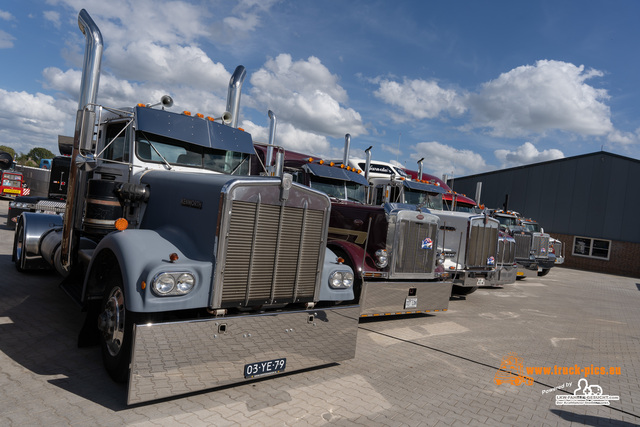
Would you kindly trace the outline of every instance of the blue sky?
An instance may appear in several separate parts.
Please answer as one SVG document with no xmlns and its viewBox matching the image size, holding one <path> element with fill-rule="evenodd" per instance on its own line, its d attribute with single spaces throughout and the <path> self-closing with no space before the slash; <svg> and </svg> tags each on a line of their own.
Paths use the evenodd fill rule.
<svg viewBox="0 0 640 427">
<path fill-rule="evenodd" d="M 308 1 L 246 0 L 242 1 L 78 0 L 28 0 L 0 2 L 0 143 L 24 153 L 39 145 L 57 153 L 57 135 L 72 135 L 77 106 L 84 38 L 77 25 L 78 10 L 85 8 L 101 30 L 105 44 L 98 102 L 113 107 L 156 102 L 165 93 L 174 97 L 174 111 L 189 110 L 219 117 L 225 108 L 228 78 L 239 63 L 248 68 L 242 94 L 239 124 L 259 141 L 267 141 L 269 108 L 278 118 L 277 144 L 324 158 L 341 158 L 345 133 L 351 133 L 351 156 L 363 158 L 366 147 L 373 146 L 373 159 L 394 162 L 414 170 L 418 159 L 425 157 L 425 172 L 460 176 L 602 150 L 640 159 L 640 58 L 638 54 L 640 2 L 634 1 L 392 1 Z"/>
</svg>

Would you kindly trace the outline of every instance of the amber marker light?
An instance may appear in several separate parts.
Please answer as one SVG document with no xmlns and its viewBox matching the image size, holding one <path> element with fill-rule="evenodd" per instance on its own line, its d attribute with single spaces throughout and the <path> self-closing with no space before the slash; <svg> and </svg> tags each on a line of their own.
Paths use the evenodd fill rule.
<svg viewBox="0 0 640 427">
<path fill-rule="evenodd" d="M 330 162 L 329 166 L 333 167 L 335 165 L 334 162 Z"/>
<path fill-rule="evenodd" d="M 191 116 L 191 112 L 186 110 L 181 113 L 184 115 Z"/>
<path fill-rule="evenodd" d="M 147 282 L 143 281 L 141 283 L 141 289 L 144 290 L 146 289 L 146 283 Z"/>
<path fill-rule="evenodd" d="M 343 264 L 345 261 L 345 259 L 341 257 L 339 257 L 338 256 L 337 261 L 339 264 Z"/>
<path fill-rule="evenodd" d="M 195 115 L 199 118 L 204 118 L 204 115 L 202 113 L 198 113 Z"/>
<path fill-rule="evenodd" d="M 178 254 L 176 253 L 171 253 L 169 257 L 170 261 L 173 262 L 177 261 L 179 258 Z"/>
<path fill-rule="evenodd" d="M 306 160 L 310 163 L 311 163 L 315 160 L 311 157 L 310 157 Z"/>
<path fill-rule="evenodd" d="M 213 117 L 209 116 L 207 116 L 206 119 L 210 121 L 215 121 L 215 119 Z"/>
<path fill-rule="evenodd" d="M 140 107 L 146 107 L 146 104 L 142 103 L 138 103 L 137 106 Z"/>
<path fill-rule="evenodd" d="M 237 129 L 244 132 L 246 130 L 244 128 L 238 127 Z"/>
<path fill-rule="evenodd" d="M 128 221 L 124 218 L 120 218 L 115 221 L 115 228 L 120 231 L 126 230 L 128 227 Z"/>
<path fill-rule="evenodd" d="M 321 165 L 325 164 L 324 163 L 324 160 L 320 160 L 317 162 Z"/>
</svg>

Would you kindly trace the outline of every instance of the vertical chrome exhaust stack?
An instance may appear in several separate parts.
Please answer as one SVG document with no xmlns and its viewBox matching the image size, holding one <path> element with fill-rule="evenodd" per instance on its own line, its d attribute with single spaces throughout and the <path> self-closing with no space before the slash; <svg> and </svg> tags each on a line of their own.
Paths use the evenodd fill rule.
<svg viewBox="0 0 640 427">
<path fill-rule="evenodd" d="M 240 65 L 236 67 L 236 68 L 230 79 L 227 98 L 226 111 L 230 113 L 231 117 L 230 126 L 236 128 L 237 126 L 241 93 L 242 84 L 246 76 L 246 70 L 244 66 Z"/>
<path fill-rule="evenodd" d="M 82 9 L 78 16 L 78 24 L 80 29 L 85 36 L 86 40 L 79 99 L 69 177 L 68 188 L 61 246 L 61 264 L 66 271 L 70 271 L 72 264 L 72 254 L 76 246 L 77 238 L 74 234 L 74 228 L 83 207 L 82 199 L 84 196 L 79 187 L 84 188 L 85 184 L 81 179 L 85 174 L 78 170 L 77 157 L 92 150 L 93 129 L 95 118 L 95 106 L 99 84 L 101 61 L 103 49 L 103 39 L 99 29 L 86 10 Z"/>
<path fill-rule="evenodd" d="M 365 150 L 366 158 L 365 169 L 364 174 L 365 172 L 365 178 L 368 183 L 369 178 L 371 161 L 371 153 L 372 145 Z"/>
<path fill-rule="evenodd" d="M 268 110 L 268 116 L 270 120 L 269 134 L 269 138 L 265 158 L 265 164 L 266 172 L 268 176 L 274 176 L 273 165 L 273 154 L 275 143 L 275 135 L 276 131 L 277 119 L 272 110 Z"/>
<path fill-rule="evenodd" d="M 351 136 L 347 133 L 345 136 L 345 142 L 343 160 L 343 165 L 348 166 L 349 157 L 350 145 Z"/>
<path fill-rule="evenodd" d="M 423 178 L 423 162 L 424 158 L 422 158 L 417 162 L 418 164 L 418 175 L 417 179 L 420 180 L 424 179 Z"/>
</svg>

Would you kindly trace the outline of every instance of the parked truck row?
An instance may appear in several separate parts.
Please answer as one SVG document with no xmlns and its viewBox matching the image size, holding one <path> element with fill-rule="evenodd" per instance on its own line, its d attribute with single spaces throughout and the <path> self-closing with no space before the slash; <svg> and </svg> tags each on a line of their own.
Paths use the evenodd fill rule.
<svg viewBox="0 0 640 427">
<path fill-rule="evenodd" d="M 516 281 L 517 240 L 495 215 L 477 209 L 473 200 L 455 195 L 443 183 L 422 173 L 422 162 L 415 178 L 400 168 L 371 160 L 371 146 L 364 160 L 350 158 L 350 136 L 346 134 L 343 160 L 327 161 L 284 149 L 276 144 L 276 116 L 271 110 L 269 143 L 259 143 L 237 125 L 244 68 L 238 65 L 229 82 L 226 110 L 221 116 L 170 112 L 173 101 L 168 95 L 155 104 L 142 103 L 132 107 L 114 107 L 97 104 L 103 43 L 100 30 L 85 10 L 80 11 L 77 22 L 87 41 L 73 144 L 60 143 L 61 156 L 52 159 L 48 196 L 16 199 L 10 206 L 8 223 L 16 228 L 11 258 L 20 272 L 53 268 L 63 279 L 61 286 L 81 307 L 86 316 L 79 335 L 80 345 L 100 345 L 105 368 L 114 380 L 127 383 L 129 405 L 249 380 L 257 377 L 330 364 L 354 358 L 359 318 L 447 311 L 451 295 L 468 295 L 480 286 L 500 286 Z"/>
</svg>

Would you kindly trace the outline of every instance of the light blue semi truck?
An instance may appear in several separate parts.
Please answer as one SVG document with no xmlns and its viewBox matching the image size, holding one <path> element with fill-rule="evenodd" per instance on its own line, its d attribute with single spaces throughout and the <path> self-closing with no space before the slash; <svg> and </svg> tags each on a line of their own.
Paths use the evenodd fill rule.
<svg viewBox="0 0 640 427">
<path fill-rule="evenodd" d="M 244 67 L 237 67 L 228 90 L 227 111 L 218 119 L 168 112 L 173 100 L 165 96 L 159 104 L 117 109 L 96 105 L 102 48 L 102 33 L 84 9 L 79 14 L 79 25 L 87 41 L 64 215 L 24 212 L 18 218 L 12 256 L 18 270 L 25 272 L 42 268 L 55 268 L 64 278 L 64 289 L 79 302 L 87 313 L 80 342 L 101 344 L 105 367 L 114 380 L 128 382 L 128 404 L 133 404 L 249 380 L 262 376 L 339 362 L 354 357 L 360 306 L 337 303 L 353 300 L 353 271 L 326 248 L 331 202 L 325 194 L 292 182 L 290 174 L 279 177 L 247 176 L 253 145 L 251 135 L 236 127 Z"/>
</svg>

